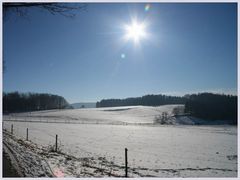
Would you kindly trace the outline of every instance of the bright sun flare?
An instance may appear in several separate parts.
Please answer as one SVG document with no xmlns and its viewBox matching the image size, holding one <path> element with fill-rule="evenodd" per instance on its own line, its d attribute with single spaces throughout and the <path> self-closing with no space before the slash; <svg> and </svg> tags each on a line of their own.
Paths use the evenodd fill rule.
<svg viewBox="0 0 240 180">
<path fill-rule="evenodd" d="M 131 25 L 127 25 L 125 26 L 126 34 L 125 36 L 127 40 L 131 39 L 134 40 L 135 43 L 138 43 L 140 39 L 145 37 L 146 35 L 145 24 L 143 23 L 138 23 L 137 21 L 133 21 Z"/>
</svg>

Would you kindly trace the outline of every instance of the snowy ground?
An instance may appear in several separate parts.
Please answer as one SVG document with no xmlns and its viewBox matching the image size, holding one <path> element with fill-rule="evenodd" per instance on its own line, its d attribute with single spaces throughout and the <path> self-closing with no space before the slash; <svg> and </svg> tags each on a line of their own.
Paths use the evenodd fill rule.
<svg viewBox="0 0 240 180">
<path fill-rule="evenodd" d="M 110 124 L 137 124 L 141 123 L 145 124 L 149 123 L 152 124 L 155 118 L 160 115 L 164 112 L 168 112 L 169 115 L 173 115 L 172 112 L 175 107 L 183 111 L 183 105 L 166 105 L 164 106 L 153 107 L 141 106 L 126 106 L 122 107 L 104 108 L 93 108 L 65 110 L 60 110 L 38 111 L 29 113 L 25 113 L 13 114 L 4 117 L 5 120 L 9 120 L 30 121 L 55 122 L 73 123 L 77 123 Z"/>
<path fill-rule="evenodd" d="M 43 168 L 48 172 L 49 167 L 54 174 L 61 174 L 58 176 L 71 177 L 93 177 L 124 176 L 124 148 L 128 148 L 129 176 L 134 177 L 232 177 L 237 177 L 237 127 L 228 125 L 210 125 L 204 126 L 182 125 L 156 125 L 153 123 L 156 116 L 163 112 L 167 112 L 171 115 L 172 111 L 177 105 L 167 105 L 169 106 L 151 107 L 137 106 L 131 107 L 65 110 L 61 111 L 44 111 L 40 112 L 15 114 L 10 116 L 4 116 L 4 120 L 18 120 L 16 121 L 4 121 L 3 127 L 9 131 L 12 123 L 14 127 L 14 136 L 25 140 L 27 127 L 29 130 L 29 136 L 30 142 L 15 140 L 9 135 L 4 135 L 5 140 L 19 153 L 25 154 L 30 151 L 26 157 L 35 157 L 39 158 Z M 47 154 L 49 147 L 55 143 L 55 136 L 57 133 L 60 141 L 62 154 L 52 152 Z M 24 143 L 31 144 L 34 148 L 26 149 Z M 193 124 L 197 120 L 191 121 L 185 117 L 184 121 Z M 183 120 L 175 119 L 175 124 L 180 124 Z M 41 176 L 51 176 L 50 173 L 44 172 Z M 35 177 L 40 176 L 39 174 L 29 174 L 28 176 Z M 45 123 L 55 121 L 60 123 Z M 34 122 L 22 122 L 30 120 Z"/>
</svg>

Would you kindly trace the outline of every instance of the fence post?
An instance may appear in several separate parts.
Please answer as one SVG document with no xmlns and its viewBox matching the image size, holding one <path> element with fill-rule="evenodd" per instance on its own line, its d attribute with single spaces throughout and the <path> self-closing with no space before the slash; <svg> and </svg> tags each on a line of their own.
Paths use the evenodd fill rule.
<svg viewBox="0 0 240 180">
<path fill-rule="evenodd" d="M 26 139 L 28 142 L 28 129 L 27 127 L 26 135 Z"/>
<path fill-rule="evenodd" d="M 128 149 L 126 147 L 125 150 L 125 177 L 128 177 L 128 164 L 127 153 Z"/>
<path fill-rule="evenodd" d="M 11 134 L 13 134 L 13 123 L 11 126 Z"/>
<path fill-rule="evenodd" d="M 58 135 L 56 135 L 56 139 L 55 150 L 57 153 L 57 149 L 58 143 L 57 145 L 58 141 Z"/>
</svg>

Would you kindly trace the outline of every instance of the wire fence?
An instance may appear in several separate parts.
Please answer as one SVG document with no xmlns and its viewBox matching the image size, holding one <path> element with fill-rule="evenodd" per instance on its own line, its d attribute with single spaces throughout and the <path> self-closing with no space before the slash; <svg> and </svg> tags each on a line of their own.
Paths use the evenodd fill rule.
<svg viewBox="0 0 240 180">
<path fill-rule="evenodd" d="M 162 160 L 156 160 L 152 162 L 153 157 L 160 156 L 164 157 L 173 162 L 176 158 L 181 161 L 196 161 L 200 163 L 207 163 L 212 162 L 210 163 L 231 164 L 235 164 L 235 162 L 227 161 L 216 160 L 213 158 L 201 158 L 194 156 L 195 152 L 186 149 L 185 152 L 189 154 L 194 154 L 186 158 L 186 156 L 181 156 L 181 154 L 170 154 L 166 151 L 167 152 L 161 152 L 160 155 L 155 153 L 143 150 L 144 149 L 138 150 L 137 148 L 129 149 L 128 157 L 126 159 L 126 155 L 124 155 L 124 149 L 122 149 L 121 158 L 112 155 L 111 151 L 101 155 L 96 153 L 94 154 L 85 150 L 84 147 L 78 147 L 79 151 L 83 152 L 83 154 L 90 156 L 96 156 L 94 158 L 102 161 L 103 157 L 107 159 L 108 163 L 108 168 L 112 166 L 112 167 L 116 166 L 121 169 L 125 169 L 125 176 L 129 177 L 134 177 L 137 175 L 141 175 L 138 170 L 145 171 L 145 175 L 150 176 L 155 171 L 162 169 L 158 166 Z M 64 130 L 63 128 L 61 132 L 55 133 L 53 129 L 51 132 L 47 129 L 29 126 L 30 122 L 43 122 L 41 121 L 21 121 L 12 119 L 10 120 L 8 119 L 3 121 L 3 128 L 10 132 L 14 135 L 23 139 L 31 141 L 41 145 L 51 145 L 56 146 L 55 150 L 63 150 L 67 149 L 62 149 L 62 146 L 68 146 L 68 143 L 66 141 L 62 141 L 63 137 L 59 136 L 56 138 L 57 133 L 63 134 Z M 135 157 L 143 157 L 147 164 L 153 164 L 152 168 L 140 167 L 139 162 L 139 158 Z M 104 169 L 103 165 L 99 161 L 97 165 L 99 169 Z M 21 127 L 16 124 L 17 122 L 21 123 L 25 123 L 25 128 Z M 99 140 L 103 141 L 107 141 L 109 137 L 104 137 Z M 225 155 L 218 154 L 219 157 L 225 158 Z M 131 133 L 126 137 L 131 139 Z M 66 136 L 70 134 L 65 133 Z M 72 147 L 67 147 L 70 149 Z M 40 136 L 44 135 L 44 137 Z"/>
<path fill-rule="evenodd" d="M 62 147 L 65 144 L 61 141 L 61 137 L 60 137 L 56 134 L 48 132 L 47 130 L 35 128 L 33 127 L 26 127 L 26 131 L 24 132 L 22 127 L 19 127 L 8 121 L 3 122 L 3 130 L 6 131 L 12 135 L 16 137 L 26 141 L 33 142 L 42 146 L 43 145 L 50 145 L 54 147 L 51 151 L 63 153 L 65 154 L 64 149 L 63 151 Z M 96 155 L 94 159 L 106 161 L 104 162 L 108 164 L 103 165 L 99 160 L 97 167 L 98 169 L 102 169 L 103 172 L 106 171 L 106 167 L 108 170 L 112 166 L 123 167 L 121 166 L 125 167 L 125 177 L 129 177 L 128 172 L 128 162 L 126 152 L 125 153 L 125 164 L 121 164 L 120 166 L 115 164 L 115 156 L 110 157 L 107 152 L 103 155 Z M 39 134 L 43 134 L 46 136 L 50 137 L 47 144 L 45 143 L 41 143 L 41 138 L 39 138 Z M 85 155 L 86 154 L 90 153 L 88 152 L 83 149 L 80 151 L 85 151 Z M 89 158 L 83 158 L 80 158 L 85 161 Z M 85 164 L 84 164 L 84 166 L 90 166 Z M 17 121 L 13 121 L 11 122 L 15 122 Z M 25 121 L 23 122 L 27 122 L 29 121 Z M 112 173 L 108 174 L 111 175 L 111 174 Z M 116 174 L 113 175 L 116 176 Z M 124 177 L 124 175 L 121 176 Z M 22 122 L 24 121 L 19 121 Z"/>
</svg>

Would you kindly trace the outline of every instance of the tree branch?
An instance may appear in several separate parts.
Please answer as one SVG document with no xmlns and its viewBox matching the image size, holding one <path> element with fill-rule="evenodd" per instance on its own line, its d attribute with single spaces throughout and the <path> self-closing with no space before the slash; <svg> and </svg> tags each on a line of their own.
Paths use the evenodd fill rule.
<svg viewBox="0 0 240 180">
<path fill-rule="evenodd" d="M 67 3 L 11 3 L 7 2 L 9 3 L 3 3 L 3 13 L 4 17 L 10 12 L 14 12 L 19 16 L 26 16 L 27 14 L 27 9 L 32 8 L 40 8 L 46 10 L 50 13 L 54 15 L 59 14 L 64 16 L 67 17 L 73 18 L 75 15 L 76 14 L 72 11 L 79 10 L 83 10 L 86 8 L 86 4 Z"/>
</svg>

